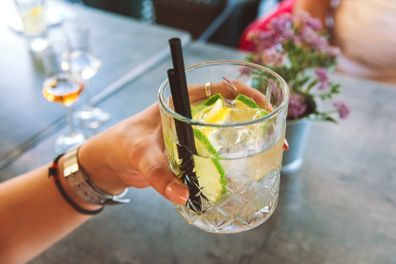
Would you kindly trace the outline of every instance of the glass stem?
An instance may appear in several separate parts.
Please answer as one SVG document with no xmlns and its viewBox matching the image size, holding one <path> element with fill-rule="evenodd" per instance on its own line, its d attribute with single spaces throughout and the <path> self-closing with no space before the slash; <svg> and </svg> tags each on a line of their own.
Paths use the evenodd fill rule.
<svg viewBox="0 0 396 264">
<path fill-rule="evenodd" d="M 66 110 L 67 125 L 68 125 L 70 133 L 70 135 L 74 134 L 76 132 L 73 121 L 73 111 L 71 106 L 65 106 Z"/>
<path fill-rule="evenodd" d="M 93 108 L 93 105 L 91 99 L 91 95 L 89 91 L 89 89 L 87 89 L 89 81 L 90 80 L 84 80 L 84 86 L 85 100 L 84 104 L 89 108 Z"/>
</svg>

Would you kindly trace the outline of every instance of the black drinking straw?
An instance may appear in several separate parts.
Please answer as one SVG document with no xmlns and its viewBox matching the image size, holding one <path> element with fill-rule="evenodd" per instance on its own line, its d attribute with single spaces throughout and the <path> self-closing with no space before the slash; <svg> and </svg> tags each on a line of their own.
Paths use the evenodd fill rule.
<svg viewBox="0 0 396 264">
<path fill-rule="evenodd" d="M 202 212 L 201 192 L 194 169 L 193 154 L 196 154 L 196 149 L 192 127 L 186 123 L 175 119 L 176 131 L 179 143 L 178 148 L 178 154 L 182 161 L 181 168 L 182 174 L 183 172 L 182 178 L 189 190 L 190 196 L 187 205 L 195 211 Z M 172 38 L 169 41 L 174 69 L 169 69 L 167 73 L 168 73 L 169 84 L 173 100 L 174 107 L 176 112 L 185 117 L 191 119 L 191 110 L 185 73 L 183 57 L 180 39 Z"/>
</svg>

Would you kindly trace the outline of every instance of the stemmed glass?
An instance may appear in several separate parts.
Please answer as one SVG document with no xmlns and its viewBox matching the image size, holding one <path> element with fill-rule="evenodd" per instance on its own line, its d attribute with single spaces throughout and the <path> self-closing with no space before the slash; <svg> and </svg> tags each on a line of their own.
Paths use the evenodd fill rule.
<svg viewBox="0 0 396 264">
<path fill-rule="evenodd" d="M 59 136 L 56 138 L 54 149 L 56 153 L 63 153 L 72 148 L 82 143 L 86 140 L 86 136 L 82 132 L 78 132 L 75 128 L 72 121 L 72 105 L 76 102 L 84 88 L 83 83 L 76 78 L 70 71 L 66 70 L 62 66 L 64 60 L 66 48 L 64 35 L 60 34 L 55 36 L 55 33 L 52 39 L 51 37 L 50 45 L 43 54 L 43 66 L 47 77 L 44 82 L 42 92 L 44 98 L 50 102 L 53 102 L 61 104 L 65 107 L 67 119 L 68 129 L 66 133 Z"/>
<path fill-rule="evenodd" d="M 63 69 L 70 71 L 75 76 L 81 80 L 87 88 L 87 82 L 96 75 L 101 66 L 101 62 L 99 58 L 94 55 L 91 51 L 90 42 L 90 32 L 88 27 L 80 21 L 72 20 L 64 23 L 63 28 L 68 41 L 69 48 L 67 56 L 65 56 L 62 65 Z M 85 91 L 85 95 L 86 101 L 82 107 L 74 113 L 74 119 L 77 123 L 79 127 L 87 129 L 95 129 L 99 127 L 110 119 L 111 115 L 98 107 L 94 107 L 91 101 L 91 97 L 87 91 Z"/>
</svg>

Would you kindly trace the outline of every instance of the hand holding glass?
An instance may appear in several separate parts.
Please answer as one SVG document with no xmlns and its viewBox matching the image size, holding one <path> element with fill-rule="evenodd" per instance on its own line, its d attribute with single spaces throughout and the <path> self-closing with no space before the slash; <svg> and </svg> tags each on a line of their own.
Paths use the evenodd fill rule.
<svg viewBox="0 0 396 264">
<path fill-rule="evenodd" d="M 177 208 L 182 217 L 189 223 L 209 232 L 220 233 L 233 233 L 248 230 L 259 225 L 268 219 L 275 209 L 278 201 L 280 173 L 288 102 L 288 85 L 275 73 L 264 67 L 250 63 L 234 61 L 216 61 L 199 64 L 188 68 L 186 74 L 192 111 L 192 119 L 180 115 L 174 111 L 168 81 L 162 84 L 159 91 L 159 98 L 165 146 L 171 169 L 188 185 L 192 183 L 184 177 L 178 150 L 186 146 L 180 146 L 175 127 L 178 121 L 193 128 L 196 150 L 189 150 L 193 155 L 192 161 L 200 191 L 196 197 L 190 197 L 190 202 Z M 199 209 L 195 208 L 191 200 L 198 201 L 201 205 Z"/>
</svg>

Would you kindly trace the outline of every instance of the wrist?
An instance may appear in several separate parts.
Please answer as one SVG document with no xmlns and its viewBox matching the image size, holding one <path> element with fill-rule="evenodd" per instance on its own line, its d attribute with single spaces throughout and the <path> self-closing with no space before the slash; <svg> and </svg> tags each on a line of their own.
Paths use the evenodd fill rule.
<svg viewBox="0 0 396 264">
<path fill-rule="evenodd" d="M 124 183 L 115 175 L 107 161 L 107 158 L 105 149 L 96 149 L 95 144 L 91 140 L 80 147 L 78 153 L 78 157 L 79 163 L 83 170 L 87 173 L 94 184 L 101 189 L 106 192 L 110 194 L 116 195 L 122 193 L 128 186 Z"/>
<path fill-rule="evenodd" d="M 64 176 L 63 169 L 64 171 L 64 157 L 63 157 L 59 160 L 58 165 L 58 175 L 59 173 L 58 179 L 63 188 L 69 197 L 77 204 L 83 208 L 90 210 L 96 210 L 102 208 L 102 207 L 103 206 L 90 203 L 81 198 L 75 191 L 71 185 L 67 181 Z"/>
</svg>

